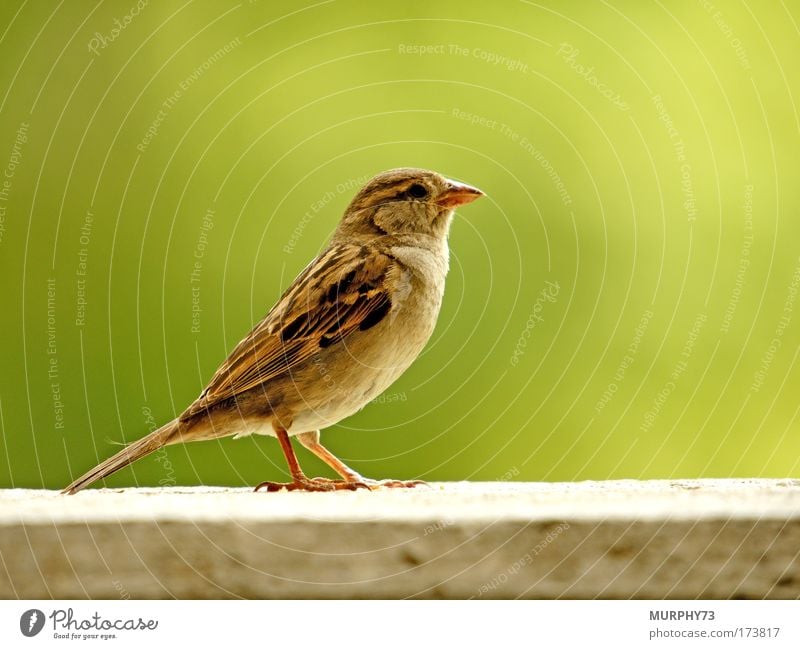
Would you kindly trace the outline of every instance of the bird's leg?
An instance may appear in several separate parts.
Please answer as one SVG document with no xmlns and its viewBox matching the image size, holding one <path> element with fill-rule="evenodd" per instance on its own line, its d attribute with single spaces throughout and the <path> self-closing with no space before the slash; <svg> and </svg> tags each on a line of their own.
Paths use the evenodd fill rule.
<svg viewBox="0 0 800 649">
<path fill-rule="evenodd" d="M 354 484 L 374 490 L 381 487 L 396 488 L 411 488 L 421 485 L 427 485 L 425 481 L 417 480 L 402 481 L 398 480 L 373 480 L 364 477 L 347 466 L 320 443 L 319 438 L 319 431 L 297 434 L 297 439 L 307 448 L 327 464 L 342 477 L 344 481 L 331 481 L 337 483 Z"/>
<path fill-rule="evenodd" d="M 294 452 L 287 431 L 282 428 L 276 428 L 275 432 L 284 454 L 292 477 L 292 482 L 284 483 L 265 481 L 256 486 L 255 491 L 263 489 L 269 492 L 284 489 L 291 491 L 301 490 L 306 491 L 331 491 L 344 489 L 353 490 L 360 488 L 368 488 L 367 485 L 342 480 L 334 481 L 323 478 L 308 478 L 301 469 Z"/>
</svg>

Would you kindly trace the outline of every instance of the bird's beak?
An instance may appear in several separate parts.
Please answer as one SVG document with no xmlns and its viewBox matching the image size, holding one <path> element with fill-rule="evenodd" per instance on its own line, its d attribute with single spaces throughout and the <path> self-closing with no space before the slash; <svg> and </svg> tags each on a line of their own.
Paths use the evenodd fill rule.
<svg viewBox="0 0 800 649">
<path fill-rule="evenodd" d="M 466 184 L 451 180 L 447 180 L 448 187 L 441 193 L 436 202 L 442 207 L 453 208 L 469 203 L 484 195 L 484 192 L 476 188 Z"/>
</svg>

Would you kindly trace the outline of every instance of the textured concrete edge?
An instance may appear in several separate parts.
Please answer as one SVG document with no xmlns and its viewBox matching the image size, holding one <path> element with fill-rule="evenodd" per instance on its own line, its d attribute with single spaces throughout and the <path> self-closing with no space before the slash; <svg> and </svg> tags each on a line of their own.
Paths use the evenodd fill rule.
<svg viewBox="0 0 800 649">
<path fill-rule="evenodd" d="M 800 516 L 800 480 L 626 481 L 557 483 L 434 483 L 430 489 L 371 492 L 342 492 L 326 494 L 253 494 L 251 489 L 206 487 L 109 489 L 91 490 L 70 497 L 46 490 L 0 490 L 0 525 L 39 524 L 64 525 L 72 522 L 90 524 L 144 521 L 228 522 L 317 520 L 384 523 L 452 521 L 482 523 L 506 520 L 524 521 L 571 520 L 595 521 L 612 520 L 789 520 Z"/>
<path fill-rule="evenodd" d="M 800 482 L 792 480 L 709 480 L 701 481 L 625 481 L 569 483 L 461 483 L 434 485 L 430 491 L 324 494 L 253 494 L 249 489 L 201 488 L 94 490 L 71 497 L 35 490 L 0 490 L 0 596 L 33 598 L 128 597 L 276 598 L 423 597 L 456 598 L 556 597 L 793 598 L 800 596 Z"/>
<path fill-rule="evenodd" d="M 256 524 L 244 526 L 134 523 L 93 528 L 77 525 L 47 530 L 42 526 L 26 527 L 23 538 L 0 529 L 0 548 L 6 580 L 0 578 L 0 596 L 7 598 L 141 598 L 595 598 L 797 598 L 800 593 L 800 564 L 797 560 L 800 522 L 734 522 L 599 524 L 555 522 L 528 524 L 504 523 L 488 527 L 456 526 L 426 534 L 419 526 L 323 523 L 301 528 L 294 524 Z"/>
</svg>

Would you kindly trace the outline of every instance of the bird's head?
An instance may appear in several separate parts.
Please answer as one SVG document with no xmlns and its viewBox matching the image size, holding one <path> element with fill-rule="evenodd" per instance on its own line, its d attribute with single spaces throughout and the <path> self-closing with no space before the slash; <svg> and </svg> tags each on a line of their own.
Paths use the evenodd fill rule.
<svg viewBox="0 0 800 649">
<path fill-rule="evenodd" d="M 337 231 L 337 237 L 369 238 L 378 236 L 418 234 L 440 239 L 446 238 L 454 209 L 485 195 L 476 188 L 456 181 L 450 180 L 435 172 L 416 168 L 398 168 L 377 175 L 364 185 L 347 208 Z"/>
</svg>

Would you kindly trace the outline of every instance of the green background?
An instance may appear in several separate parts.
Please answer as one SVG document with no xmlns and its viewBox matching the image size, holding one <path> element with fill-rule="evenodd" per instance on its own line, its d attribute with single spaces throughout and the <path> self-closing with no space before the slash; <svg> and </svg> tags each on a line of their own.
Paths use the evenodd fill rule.
<svg viewBox="0 0 800 649">
<path fill-rule="evenodd" d="M 552 480 L 800 475 L 798 264 L 800 260 L 799 152 L 800 14 L 796 3 L 684 2 L 316 2 L 159 2 L 126 2 L 4 2 L 0 8 L 0 182 L 9 181 L 0 203 L 0 267 L 3 283 L 0 407 L 3 443 L 0 486 L 56 487 L 177 413 L 196 397 L 220 362 L 323 245 L 361 180 L 389 167 L 422 166 L 479 186 L 489 196 L 459 211 L 451 233 L 451 271 L 439 324 L 425 353 L 382 399 L 322 435 L 329 447 L 367 476 L 445 480 Z M 282 476 L 285 467 L 275 440 L 247 438 L 174 447 L 117 474 L 106 484 L 250 484 Z M 298 451 L 308 474 L 329 473 L 315 458 Z M 93 219 L 88 239 L 80 237 L 88 213 Z M 192 295 L 202 309 L 193 330 Z M 80 297 L 86 300 L 84 322 L 78 323 Z M 200 281 L 190 280 L 199 253 Z"/>
</svg>

